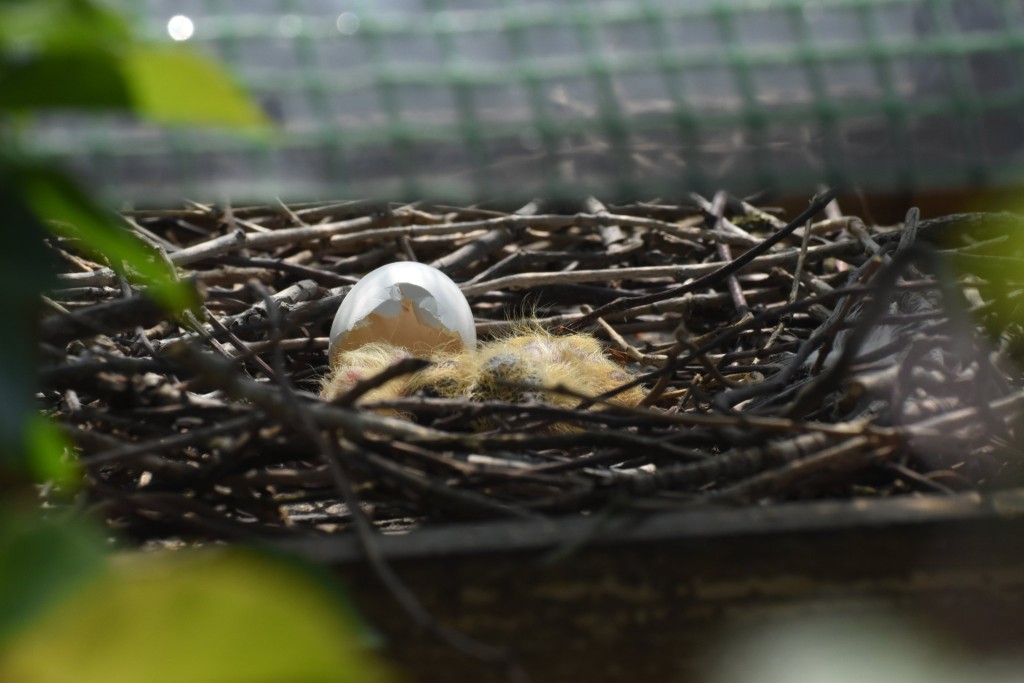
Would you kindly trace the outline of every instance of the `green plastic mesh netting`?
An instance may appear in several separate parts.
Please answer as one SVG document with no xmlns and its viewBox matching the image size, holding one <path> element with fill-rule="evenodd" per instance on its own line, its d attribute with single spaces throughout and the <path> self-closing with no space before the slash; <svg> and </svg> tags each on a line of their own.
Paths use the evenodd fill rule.
<svg viewBox="0 0 1024 683">
<path fill-rule="evenodd" d="M 152 0 L 124 4 L 155 39 L 184 38 L 229 65 L 281 128 L 272 146 L 217 131 L 160 129 L 120 118 L 57 118 L 37 127 L 34 148 L 79 170 L 103 197 L 148 204 L 226 196 L 238 201 L 321 199 L 345 196 L 466 200 L 590 194 L 612 197 L 678 196 L 685 191 L 724 187 L 736 193 L 765 189 L 802 192 L 821 183 L 851 182 L 865 188 L 890 190 L 1015 184 L 1024 169 L 1024 2 L 1017 0 L 447 0 Z"/>
</svg>

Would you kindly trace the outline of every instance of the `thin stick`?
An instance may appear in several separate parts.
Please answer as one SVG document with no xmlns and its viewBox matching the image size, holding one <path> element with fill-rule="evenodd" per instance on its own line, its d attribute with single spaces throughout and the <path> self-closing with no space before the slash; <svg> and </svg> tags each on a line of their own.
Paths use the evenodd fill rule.
<svg viewBox="0 0 1024 683">
<path fill-rule="evenodd" d="M 794 230 L 819 212 L 838 194 L 839 190 L 834 188 L 814 198 L 809 207 L 776 233 L 731 262 L 720 267 L 704 276 L 684 285 L 658 293 L 631 299 L 619 299 L 597 309 L 590 314 L 570 324 L 571 329 L 578 330 L 590 325 L 596 318 L 618 312 L 632 306 L 652 303 L 710 286 L 745 267 L 786 237 Z"/>
</svg>

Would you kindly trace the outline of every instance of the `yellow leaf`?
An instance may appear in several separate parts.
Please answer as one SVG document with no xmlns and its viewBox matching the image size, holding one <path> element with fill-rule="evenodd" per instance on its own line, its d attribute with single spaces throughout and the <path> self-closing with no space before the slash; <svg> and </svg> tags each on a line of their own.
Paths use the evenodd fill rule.
<svg viewBox="0 0 1024 683">
<path fill-rule="evenodd" d="M 231 81 L 225 72 L 212 61 L 185 48 L 151 47 L 132 47 L 122 57 L 122 67 L 135 105 L 134 110 L 145 119 L 158 123 L 181 124 L 217 125 L 265 130 L 269 128 L 269 120 L 247 95 Z"/>
<path fill-rule="evenodd" d="M 282 681 L 371 683 L 394 680 L 384 666 L 371 656 L 355 621 L 347 616 L 334 595 L 295 567 L 248 552 L 234 550 L 169 552 L 121 558 L 110 571 L 10 641 L 6 652 L 0 652 L 0 680 L 22 683 L 277 683 Z"/>
</svg>

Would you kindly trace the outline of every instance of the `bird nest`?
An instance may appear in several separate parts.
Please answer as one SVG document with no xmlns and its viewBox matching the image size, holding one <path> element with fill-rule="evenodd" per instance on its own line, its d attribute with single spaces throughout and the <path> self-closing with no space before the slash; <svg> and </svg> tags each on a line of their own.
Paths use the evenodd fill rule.
<svg viewBox="0 0 1024 683">
<path fill-rule="evenodd" d="M 41 322 L 43 402 L 70 435 L 85 473 L 84 495 L 97 514 L 134 541 L 198 540 L 339 533 L 359 524 L 394 531 L 462 519 L 590 513 L 611 508 L 665 509 L 827 497 L 887 496 L 1011 487 L 1021 480 L 1016 433 L 1022 408 L 1020 294 L 1015 236 L 1023 221 L 1008 214 L 968 214 L 921 220 L 913 209 L 899 225 L 871 225 L 820 196 L 799 216 L 758 208 L 723 193 L 682 206 L 652 203 L 606 206 L 593 199 L 556 211 L 536 202 L 513 212 L 417 203 L 405 205 L 361 202 L 225 209 L 193 204 L 178 210 L 126 212 L 125 226 L 159 249 L 201 293 L 202 314 L 171 318 L 103 263 L 89 262 L 69 240 L 51 242 L 70 269 L 46 301 L 51 310 Z M 607 359 L 621 368 L 620 384 L 599 394 L 579 392 L 567 380 L 529 389 L 513 378 L 498 383 L 511 391 L 451 396 L 419 388 L 383 396 L 374 389 L 423 369 L 422 360 L 402 358 L 325 401 L 318 396 L 328 369 L 328 329 L 341 300 L 364 273 L 399 259 L 432 264 L 455 279 L 471 304 L 480 340 L 531 330 L 540 335 L 592 334 Z"/>
</svg>

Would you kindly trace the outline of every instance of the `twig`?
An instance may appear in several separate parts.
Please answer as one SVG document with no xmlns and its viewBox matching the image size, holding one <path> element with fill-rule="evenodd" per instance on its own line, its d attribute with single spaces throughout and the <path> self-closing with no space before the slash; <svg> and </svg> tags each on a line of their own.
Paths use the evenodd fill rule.
<svg viewBox="0 0 1024 683">
<path fill-rule="evenodd" d="M 596 318 L 618 312 L 632 306 L 652 303 L 677 296 L 712 285 L 745 267 L 787 236 L 798 227 L 816 214 L 838 194 L 838 189 L 832 189 L 814 199 L 809 207 L 776 233 L 750 249 L 738 258 L 687 284 L 662 292 L 632 299 L 620 299 L 597 309 L 590 314 L 568 325 L 571 329 L 578 330 L 587 326 Z"/>
</svg>

